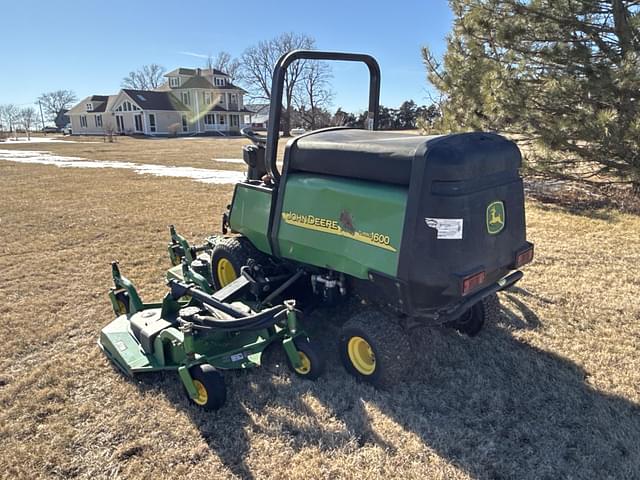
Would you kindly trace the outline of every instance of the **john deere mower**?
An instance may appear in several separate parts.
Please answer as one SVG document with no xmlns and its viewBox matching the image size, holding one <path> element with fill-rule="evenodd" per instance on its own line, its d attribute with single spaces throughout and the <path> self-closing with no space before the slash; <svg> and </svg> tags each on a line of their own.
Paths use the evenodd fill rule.
<svg viewBox="0 0 640 480">
<path fill-rule="evenodd" d="M 374 57 L 362 54 L 297 50 L 282 56 L 274 68 L 267 137 L 244 128 L 242 133 L 253 142 L 242 149 L 248 168 L 246 180 L 236 184 L 232 201 L 222 219 L 222 232 L 205 240 L 201 245 L 192 246 L 172 229 L 169 253 L 174 265 L 167 275 L 170 292 L 160 306 L 143 304 L 132 286 L 114 265 L 114 284 L 111 297 L 118 318 L 102 331 L 101 344 L 111 359 L 128 373 L 166 368 L 177 369 L 189 395 L 198 405 L 219 406 L 215 392 L 224 390 L 218 370 L 259 365 L 262 351 L 270 344 L 282 343 L 293 371 L 313 379 L 321 372 L 322 359 L 298 323 L 295 306 L 308 309 L 353 298 L 360 311 L 344 322 L 336 346 L 345 369 L 359 379 L 383 387 L 403 379 L 416 359 L 409 340 L 410 329 L 424 325 L 447 325 L 471 336 L 479 332 L 486 318 L 498 308 L 496 293 L 515 284 L 524 275 L 518 269 L 533 259 L 533 245 L 526 240 L 523 185 L 519 172 L 521 156 L 516 144 L 494 133 L 469 133 L 427 136 L 378 131 L 380 69 Z M 295 61 L 362 61 L 370 72 L 368 117 L 364 129 L 336 127 L 313 131 L 288 140 L 281 167 L 276 161 L 284 81 L 288 66 Z"/>
</svg>

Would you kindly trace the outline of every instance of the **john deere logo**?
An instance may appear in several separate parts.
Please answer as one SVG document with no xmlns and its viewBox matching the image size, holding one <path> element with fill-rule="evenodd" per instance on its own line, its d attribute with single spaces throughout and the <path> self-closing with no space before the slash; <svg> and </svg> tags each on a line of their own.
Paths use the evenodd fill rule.
<svg viewBox="0 0 640 480">
<path fill-rule="evenodd" d="M 486 221 L 488 233 L 493 235 L 497 234 L 502 231 L 505 225 L 505 212 L 504 205 L 502 201 L 495 201 L 487 206 L 486 215 Z"/>
</svg>

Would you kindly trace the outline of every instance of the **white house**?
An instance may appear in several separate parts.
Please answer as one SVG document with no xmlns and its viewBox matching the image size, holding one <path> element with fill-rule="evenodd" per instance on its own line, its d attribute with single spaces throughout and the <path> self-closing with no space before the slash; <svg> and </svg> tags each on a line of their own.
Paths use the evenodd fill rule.
<svg viewBox="0 0 640 480">
<path fill-rule="evenodd" d="M 238 134 L 244 123 L 244 115 L 249 112 L 244 106 L 243 97 L 246 91 L 231 83 L 228 75 L 216 69 L 198 69 L 178 68 L 166 74 L 167 81 L 157 91 L 124 89 L 115 95 L 95 95 L 85 98 L 68 112 L 74 135 L 91 135 L 108 133 L 153 135 Z"/>
</svg>

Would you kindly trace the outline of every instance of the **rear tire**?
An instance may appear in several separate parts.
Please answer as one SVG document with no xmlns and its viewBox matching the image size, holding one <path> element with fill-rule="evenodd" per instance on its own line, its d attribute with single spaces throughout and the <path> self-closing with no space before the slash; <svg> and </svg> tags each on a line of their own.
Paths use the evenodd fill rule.
<svg viewBox="0 0 640 480">
<path fill-rule="evenodd" d="M 500 303 L 497 294 L 492 294 L 474 305 L 458 319 L 449 325 L 462 334 L 472 337 L 477 335 L 481 331 L 487 320 L 494 320 L 499 316 L 500 310 Z"/>
<path fill-rule="evenodd" d="M 226 387 L 222 374 L 212 366 L 208 364 L 202 364 L 192 367 L 189 371 L 199 396 L 195 399 L 189 398 L 194 404 L 206 410 L 217 410 L 223 406 L 226 401 Z"/>
<path fill-rule="evenodd" d="M 257 259 L 259 252 L 249 242 L 245 237 L 226 237 L 219 241 L 214 247 L 212 251 L 211 264 L 210 271 L 212 284 L 215 290 L 219 290 L 240 276 L 241 272 L 241 267 L 247 265 L 249 258 Z"/>
<path fill-rule="evenodd" d="M 408 336 L 393 317 L 380 312 L 371 310 L 360 313 L 349 320 L 343 326 L 339 340 L 339 354 L 345 369 L 359 380 L 372 384 L 377 387 L 389 388 L 406 378 L 415 365 L 415 359 Z"/>
</svg>

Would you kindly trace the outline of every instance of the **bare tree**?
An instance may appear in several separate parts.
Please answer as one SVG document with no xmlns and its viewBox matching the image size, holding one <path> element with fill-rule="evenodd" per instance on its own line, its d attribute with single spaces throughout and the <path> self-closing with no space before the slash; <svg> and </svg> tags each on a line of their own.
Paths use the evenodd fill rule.
<svg viewBox="0 0 640 480">
<path fill-rule="evenodd" d="M 131 71 L 122 81 L 122 87 L 138 90 L 152 90 L 158 88 L 163 82 L 163 76 L 166 71 L 165 68 L 158 64 L 152 63 L 153 64 L 144 65 L 136 71 Z"/>
<path fill-rule="evenodd" d="M 331 71 L 329 66 L 326 62 L 310 61 L 305 66 L 302 76 L 296 89 L 294 102 L 299 111 L 306 128 L 313 130 L 319 127 L 323 120 L 328 117 L 327 109 L 330 105 L 333 98 L 333 94 L 330 88 L 329 81 L 331 77 Z"/>
<path fill-rule="evenodd" d="M 48 118 L 53 121 L 60 113 L 69 109 L 78 100 L 74 92 L 70 90 L 59 90 L 41 94 L 37 100 L 41 105 Z"/>
<path fill-rule="evenodd" d="M 258 99 L 271 100 L 271 84 L 273 69 L 280 56 L 292 50 L 299 49 L 310 49 L 315 47 L 315 39 L 303 34 L 286 33 L 267 41 L 261 41 L 256 45 L 245 50 L 241 58 L 242 68 L 242 80 L 246 83 L 251 98 Z M 303 76 L 307 62 L 303 60 L 292 63 L 288 68 L 284 83 L 283 107 L 284 113 L 282 120 L 282 127 L 284 135 L 289 135 L 291 124 L 291 117 L 296 86 Z"/>
<path fill-rule="evenodd" d="M 223 72 L 229 75 L 231 82 L 239 81 L 241 67 L 241 63 L 239 59 L 232 57 L 229 53 L 225 51 L 220 51 L 217 55 L 214 60 L 211 56 L 211 63 L 208 68 L 214 68 Z"/>
<path fill-rule="evenodd" d="M 16 141 L 17 139 L 17 130 L 16 125 L 18 118 L 18 108 L 13 104 L 5 104 L 0 107 L 0 115 L 2 118 L 4 123 L 8 129 L 9 137 L 13 131 Z"/>
<path fill-rule="evenodd" d="M 116 127 L 114 122 L 113 119 L 107 119 L 104 123 L 104 128 L 103 126 L 104 134 L 103 141 L 106 143 L 108 139 L 109 144 L 114 142 L 114 135 L 116 131 Z"/>
<path fill-rule="evenodd" d="M 32 107 L 27 107 L 19 110 L 19 119 L 22 126 L 24 128 L 27 135 L 27 138 L 30 142 L 31 129 L 36 120 L 36 110 Z"/>
</svg>

